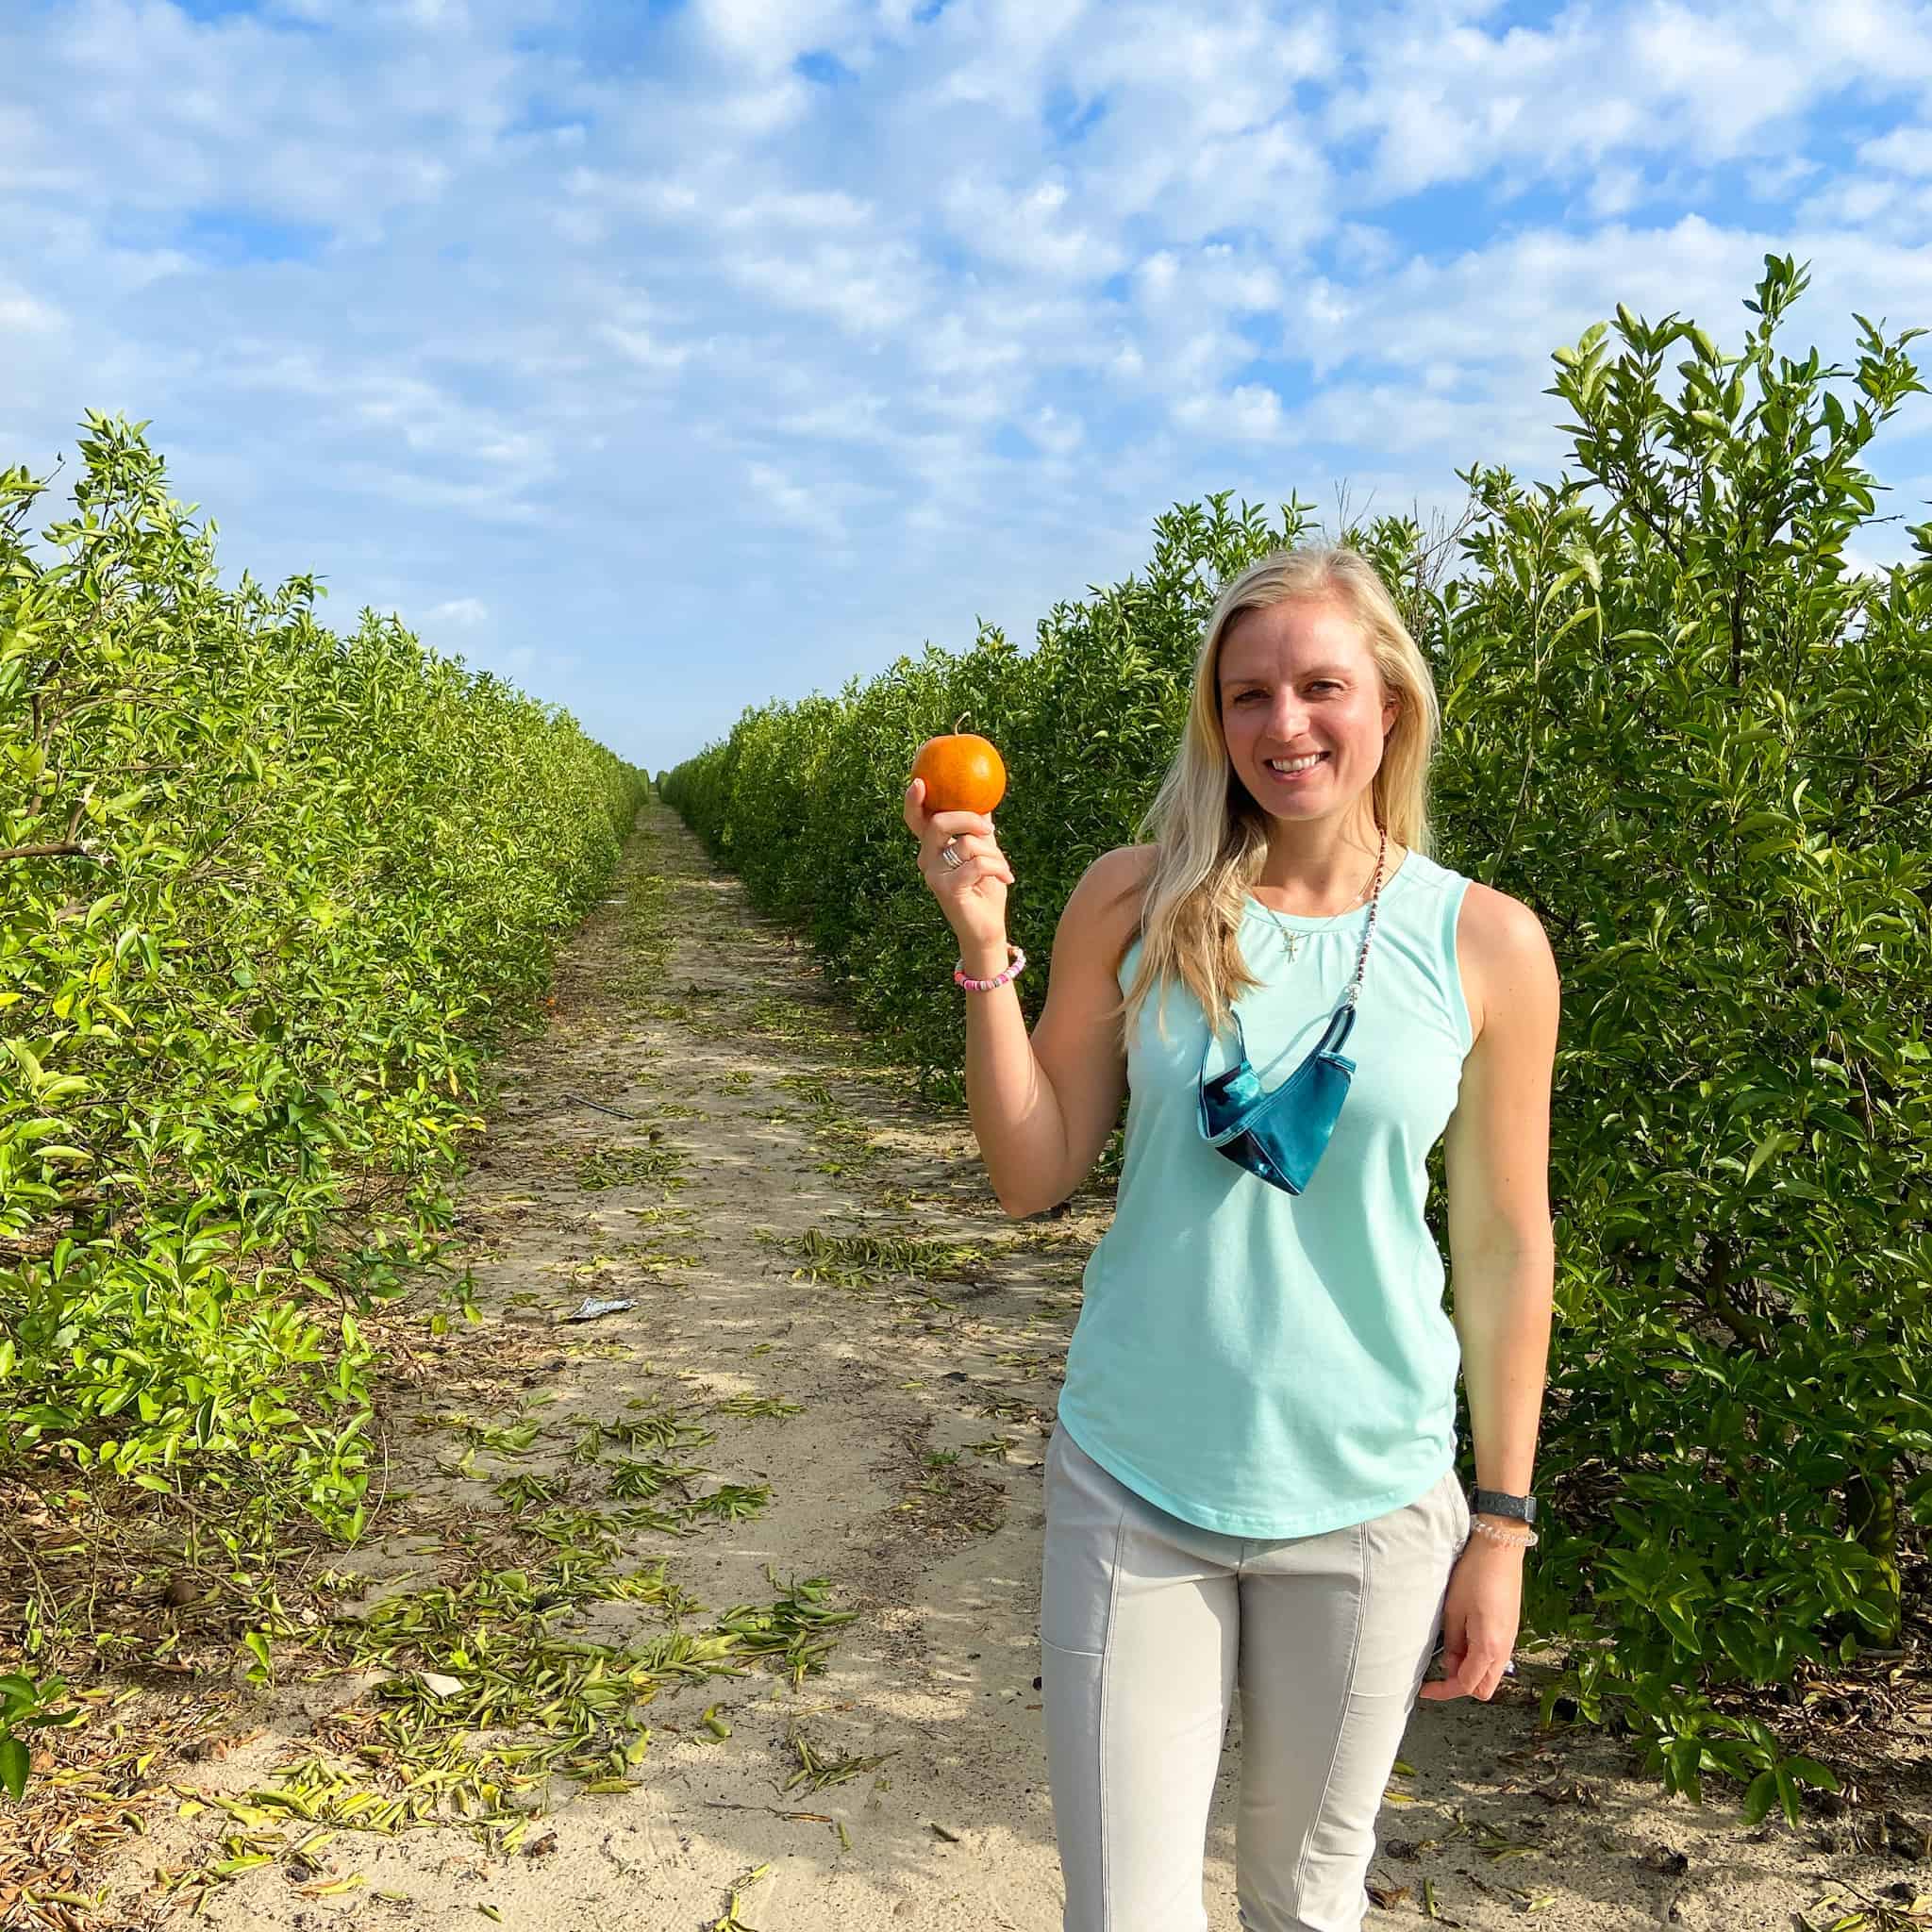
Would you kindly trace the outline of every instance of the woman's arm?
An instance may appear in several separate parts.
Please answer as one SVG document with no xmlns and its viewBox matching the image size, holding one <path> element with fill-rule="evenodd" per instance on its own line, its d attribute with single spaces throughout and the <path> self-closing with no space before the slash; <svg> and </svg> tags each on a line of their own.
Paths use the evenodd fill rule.
<svg viewBox="0 0 1932 1932">
<path fill-rule="evenodd" d="M 1458 944 L 1476 1029 L 1444 1143 L 1454 1316 L 1460 1342 L 1479 1487 L 1522 1494 L 1530 1491 L 1552 1321 L 1554 1252 L 1548 1195 L 1549 1107 L 1560 998 L 1555 962 L 1539 920 L 1523 903 L 1475 883 L 1466 892 Z M 1513 1649 L 1520 1611 L 1523 1553 L 1476 1535 L 1458 1562 L 1444 1616 L 1444 1680 L 1423 1687 L 1424 1697 L 1491 1696 Z"/>
</svg>

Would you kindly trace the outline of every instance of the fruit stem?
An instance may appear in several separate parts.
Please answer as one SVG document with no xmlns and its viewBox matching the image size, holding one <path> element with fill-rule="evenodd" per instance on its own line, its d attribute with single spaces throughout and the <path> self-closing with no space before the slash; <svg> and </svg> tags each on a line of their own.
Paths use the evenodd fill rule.
<svg viewBox="0 0 1932 1932">
<path fill-rule="evenodd" d="M 954 735 L 958 735 L 962 724 L 967 714 L 962 713 L 955 722 L 953 728 Z"/>
</svg>

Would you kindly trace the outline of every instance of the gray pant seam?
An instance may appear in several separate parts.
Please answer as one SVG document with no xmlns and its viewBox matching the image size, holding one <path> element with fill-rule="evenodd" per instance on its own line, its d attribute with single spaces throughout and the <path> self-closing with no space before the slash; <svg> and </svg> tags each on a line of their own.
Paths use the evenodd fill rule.
<svg viewBox="0 0 1932 1932">
<path fill-rule="evenodd" d="M 1108 1740 L 1117 1605 L 1122 1556 L 1126 1525 L 1126 1510 L 1123 1508 L 1117 1522 L 1115 1542 L 1109 1569 L 1109 1587 L 1106 1624 L 1100 1664 L 1100 1695 L 1098 1769 L 1098 1848 L 1100 1868 L 1101 1932 L 1112 1932 L 1113 1913 L 1109 1848 L 1108 1769 Z"/>
<path fill-rule="evenodd" d="M 1356 1525 L 1356 1541 L 1358 1558 L 1358 1588 L 1357 1610 L 1329 1758 L 1305 1833 L 1293 1874 L 1293 1908 L 1300 1914 L 1306 1867 L 1324 1810 L 1348 1719 L 1348 1708 L 1357 1664 L 1369 1589 L 1368 1524 Z"/>
</svg>

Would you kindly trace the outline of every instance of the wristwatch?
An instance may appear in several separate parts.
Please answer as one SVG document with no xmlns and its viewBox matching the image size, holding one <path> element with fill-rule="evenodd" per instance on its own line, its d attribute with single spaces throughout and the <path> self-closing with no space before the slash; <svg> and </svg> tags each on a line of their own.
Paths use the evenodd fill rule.
<svg viewBox="0 0 1932 1932">
<path fill-rule="evenodd" d="M 1474 1492 L 1472 1503 L 1473 1513 L 1501 1516 L 1521 1521 L 1532 1526 L 1535 1523 L 1538 1511 L 1538 1499 L 1533 1495 L 1517 1495 L 1478 1487 Z"/>
</svg>

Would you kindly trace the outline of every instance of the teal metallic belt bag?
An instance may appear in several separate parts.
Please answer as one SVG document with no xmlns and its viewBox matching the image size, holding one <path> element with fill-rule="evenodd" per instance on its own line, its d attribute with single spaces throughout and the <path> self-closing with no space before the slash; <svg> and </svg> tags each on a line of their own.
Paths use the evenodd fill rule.
<svg viewBox="0 0 1932 1932">
<path fill-rule="evenodd" d="M 1247 1053 L 1239 1014 L 1231 1011 L 1239 1058 L 1232 1067 L 1209 1078 L 1206 1066 L 1214 1047 L 1212 1034 L 1203 1056 L 1198 1085 L 1200 1130 L 1206 1142 L 1256 1176 L 1295 1196 L 1305 1191 L 1324 1154 L 1348 1091 L 1357 1064 L 1341 1052 L 1350 1033 L 1375 923 L 1387 839 L 1384 831 L 1365 926 L 1350 983 L 1321 1039 L 1294 1071 L 1274 1091 L 1264 1091 Z"/>
<path fill-rule="evenodd" d="M 1252 1174 L 1292 1195 L 1303 1192 L 1319 1163 L 1349 1089 L 1356 1063 L 1341 1052 L 1355 1021 L 1353 1002 L 1338 1008 L 1320 1041 L 1279 1087 L 1267 1093 L 1248 1058 L 1238 1014 L 1234 1016 L 1239 1059 L 1233 1067 L 1211 1078 L 1205 1076 L 1205 1056 L 1199 1092 L 1200 1130 L 1208 1143 Z"/>
</svg>

